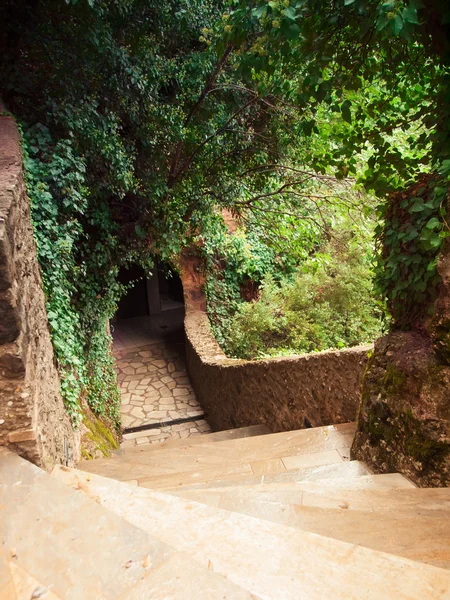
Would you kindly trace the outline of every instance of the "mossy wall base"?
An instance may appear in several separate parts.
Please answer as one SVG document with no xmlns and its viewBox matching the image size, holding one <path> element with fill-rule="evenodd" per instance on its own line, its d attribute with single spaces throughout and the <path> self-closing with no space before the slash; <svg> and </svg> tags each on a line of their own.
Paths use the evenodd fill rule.
<svg viewBox="0 0 450 600">
<path fill-rule="evenodd" d="M 81 455 L 82 459 L 90 460 L 91 459 L 107 457 L 111 455 L 112 451 L 119 448 L 119 441 L 113 432 L 111 427 L 106 424 L 93 414 L 91 410 L 86 406 L 83 407 L 83 431 L 81 439 Z"/>
<path fill-rule="evenodd" d="M 361 405 L 358 420 L 358 429 L 352 448 L 352 458 L 365 461 L 376 473 L 401 472 L 420 486 L 450 486 L 450 366 L 441 363 L 435 352 L 431 338 L 425 333 L 413 331 L 392 333 L 377 341 L 364 378 Z"/>
</svg>

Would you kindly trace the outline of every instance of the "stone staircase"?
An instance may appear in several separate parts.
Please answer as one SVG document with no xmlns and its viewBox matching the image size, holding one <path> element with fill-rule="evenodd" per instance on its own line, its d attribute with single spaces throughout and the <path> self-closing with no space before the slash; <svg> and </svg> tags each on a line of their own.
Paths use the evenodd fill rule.
<svg viewBox="0 0 450 600">
<path fill-rule="evenodd" d="M 348 460 L 355 427 L 350 424 L 271 434 L 263 425 L 124 449 L 112 458 L 81 462 L 78 469 L 56 467 L 51 476 L 15 455 L 0 449 L 0 599 L 104 599 L 199 600 L 259 599 L 263 600 L 336 599 L 450 599 L 450 490 L 418 488 L 400 474 L 373 475 L 363 463 Z"/>
</svg>

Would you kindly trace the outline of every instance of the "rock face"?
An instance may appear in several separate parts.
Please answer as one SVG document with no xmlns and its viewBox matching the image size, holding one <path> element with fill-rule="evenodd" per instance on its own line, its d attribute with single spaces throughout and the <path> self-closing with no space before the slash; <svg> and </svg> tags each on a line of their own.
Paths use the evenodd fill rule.
<svg viewBox="0 0 450 600">
<path fill-rule="evenodd" d="M 18 131 L 14 119 L 0 115 L 0 445 L 4 445 L 42 467 L 49 468 L 56 463 L 72 464 L 79 458 L 79 435 L 73 428 L 62 401 L 58 374 L 55 366 L 45 307 L 45 300 L 41 282 L 30 218 L 29 202 L 24 184 Z"/>
<path fill-rule="evenodd" d="M 391 333 L 377 341 L 364 378 L 361 407 L 359 415 L 358 426 L 352 449 L 352 457 L 364 461 L 378 473 L 400 471 L 420 486 L 445 486 L 450 484 L 450 367 L 440 362 L 434 350 L 431 337 L 425 333 L 412 331 Z"/>
<path fill-rule="evenodd" d="M 377 341 L 363 381 L 363 390 L 357 431 L 352 448 L 352 458 L 363 460 L 376 472 L 389 472 L 400 471 L 420 486 L 450 486 L 450 243 L 448 238 L 443 245 L 437 267 L 441 280 L 434 305 L 433 316 L 414 323 L 408 332 L 393 332 Z"/>
</svg>

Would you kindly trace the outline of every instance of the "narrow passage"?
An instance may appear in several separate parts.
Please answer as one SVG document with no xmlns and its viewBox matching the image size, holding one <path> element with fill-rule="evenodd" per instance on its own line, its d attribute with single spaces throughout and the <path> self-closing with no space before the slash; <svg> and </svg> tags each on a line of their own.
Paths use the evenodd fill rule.
<svg viewBox="0 0 450 600">
<path fill-rule="evenodd" d="M 203 411 L 197 400 L 189 380 L 185 363 L 185 348 L 183 322 L 184 309 L 164 310 L 160 315 L 130 318 L 123 320 L 113 326 L 114 352 L 117 363 L 118 380 L 122 398 L 121 413 L 123 429 L 127 429 L 192 417 L 200 417 L 193 421 L 175 424 L 124 434 L 124 445 L 129 446 L 137 444 L 160 443 L 169 438 L 186 438 L 211 431 L 207 422 L 201 418 Z"/>
</svg>

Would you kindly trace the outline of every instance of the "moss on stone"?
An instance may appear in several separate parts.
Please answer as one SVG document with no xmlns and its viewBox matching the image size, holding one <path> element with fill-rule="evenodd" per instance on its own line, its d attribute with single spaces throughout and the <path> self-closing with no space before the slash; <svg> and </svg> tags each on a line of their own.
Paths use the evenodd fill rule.
<svg viewBox="0 0 450 600">
<path fill-rule="evenodd" d="M 438 467 L 440 464 L 450 452 L 450 444 L 443 442 L 437 441 L 422 433 L 423 427 L 423 423 L 414 417 L 411 410 L 407 410 L 401 415 L 399 415 L 399 420 L 403 427 L 405 443 L 405 453 L 422 464 L 424 470 Z"/>
<path fill-rule="evenodd" d="M 450 364 L 450 323 L 446 322 L 435 329 L 433 336 L 433 343 L 436 353 L 441 360 L 446 364 Z"/>
<path fill-rule="evenodd" d="M 119 442 L 110 428 L 90 411 L 85 409 L 83 413 L 83 423 L 86 429 L 81 441 L 82 446 L 81 450 L 81 454 L 84 459 L 94 459 L 100 451 L 104 457 L 110 456 L 112 451 L 119 448 Z"/>
<path fill-rule="evenodd" d="M 400 453 L 405 456 L 409 456 L 414 462 L 420 463 L 422 472 L 438 469 L 440 465 L 450 453 L 450 444 L 435 440 L 423 433 L 423 423 L 414 417 L 411 408 L 388 417 L 380 413 L 380 404 L 370 411 L 364 425 L 364 429 L 370 438 L 372 444 L 378 445 L 382 442 L 392 449 L 386 459 L 389 463 L 394 458 L 396 453 Z"/>
<path fill-rule="evenodd" d="M 428 469 L 439 465 L 450 452 L 450 446 L 442 442 L 438 442 L 421 436 L 416 434 L 416 435 L 407 439 L 405 445 L 405 452 L 413 458 L 413 459 L 422 463 L 424 469 Z"/>
<path fill-rule="evenodd" d="M 405 374 L 391 362 L 387 364 L 385 374 L 383 381 L 383 387 L 386 394 L 392 395 L 396 395 L 401 394 L 404 389 L 407 379 Z"/>
<path fill-rule="evenodd" d="M 84 460 L 92 460 L 93 458 L 93 456 L 89 453 L 87 449 L 83 447 L 81 450 L 81 458 Z"/>
<path fill-rule="evenodd" d="M 364 428 L 373 442 L 377 444 L 383 441 L 389 444 L 391 443 L 395 436 L 395 429 L 391 422 L 390 422 L 378 415 L 372 410 L 368 415 Z"/>
</svg>

